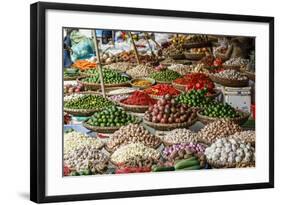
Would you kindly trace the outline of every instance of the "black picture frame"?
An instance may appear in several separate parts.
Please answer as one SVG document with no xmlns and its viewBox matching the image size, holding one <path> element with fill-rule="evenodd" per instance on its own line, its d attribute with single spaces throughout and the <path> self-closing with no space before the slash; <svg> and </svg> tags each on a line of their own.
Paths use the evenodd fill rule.
<svg viewBox="0 0 281 205">
<path fill-rule="evenodd" d="M 211 192 L 253 189 L 270 188 L 274 188 L 274 18 L 270 17 L 241 15 L 237 15 L 210 13 L 150 9 L 138 8 L 116 7 L 91 5 L 56 3 L 38 2 L 30 6 L 30 68 L 30 146 L 30 199 L 35 202 L 39 203 L 84 200 L 91 200 L 117 198 L 162 195 L 180 194 L 204 192 Z M 45 44 L 46 32 L 45 28 L 46 12 L 49 9 L 58 10 L 114 13 L 144 15 L 161 16 L 202 19 L 227 20 L 269 23 L 269 105 L 269 161 L 269 182 L 232 185 L 210 186 L 186 188 L 178 188 L 151 190 L 130 191 L 122 192 L 97 193 L 53 196 L 46 196 L 45 189 L 45 131 L 45 108 L 46 104 L 45 87 Z"/>
</svg>

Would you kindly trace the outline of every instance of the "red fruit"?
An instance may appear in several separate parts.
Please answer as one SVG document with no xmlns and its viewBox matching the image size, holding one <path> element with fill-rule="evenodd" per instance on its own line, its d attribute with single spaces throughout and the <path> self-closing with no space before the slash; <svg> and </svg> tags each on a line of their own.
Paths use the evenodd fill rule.
<svg viewBox="0 0 281 205">
<path fill-rule="evenodd" d="M 200 83 L 196 83 L 195 87 L 197 90 L 202 88 L 202 85 Z"/>
</svg>

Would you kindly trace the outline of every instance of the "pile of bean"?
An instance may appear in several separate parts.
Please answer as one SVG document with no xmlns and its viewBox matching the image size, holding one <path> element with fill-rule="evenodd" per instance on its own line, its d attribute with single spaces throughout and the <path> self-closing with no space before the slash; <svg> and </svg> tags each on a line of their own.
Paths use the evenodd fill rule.
<svg viewBox="0 0 281 205">
<path fill-rule="evenodd" d="M 170 46 L 167 48 L 163 49 L 163 55 L 166 56 L 182 55 L 183 55 L 184 51 L 185 50 L 179 47 L 181 46 L 170 45 L 172 46 Z"/>
<path fill-rule="evenodd" d="M 152 158 L 145 158 L 141 156 L 136 156 L 138 157 L 134 157 L 129 159 L 120 166 L 127 167 L 151 167 L 152 165 L 157 163 L 159 161 L 155 159 L 151 157 Z"/>
<path fill-rule="evenodd" d="M 80 146 L 69 152 L 64 154 L 64 164 L 72 170 L 74 170 L 74 174 L 78 173 L 83 175 L 96 174 L 102 174 L 107 169 L 108 165 L 108 159 L 109 159 L 105 154 L 100 151 L 95 149 L 96 148 L 92 145 L 83 145 L 85 146 Z"/>
<path fill-rule="evenodd" d="M 85 122 L 93 126 L 108 127 L 113 127 L 117 126 L 117 127 L 129 124 L 130 123 L 136 123 L 137 119 L 136 117 L 125 112 L 122 108 L 114 106 L 110 106 L 112 107 L 108 107 L 103 110 L 99 112 L 97 112 L 90 118 Z"/>
<path fill-rule="evenodd" d="M 252 144 L 248 143 L 240 142 L 234 139 L 229 139 L 223 138 L 217 140 L 210 146 L 206 148 L 205 153 L 207 159 L 221 164 L 232 163 L 243 163 L 254 162 L 255 160 L 255 149 L 250 145 Z"/>
<path fill-rule="evenodd" d="M 182 76 L 178 73 L 174 71 L 167 69 L 162 71 L 156 72 L 155 72 L 149 75 L 150 78 L 152 78 L 157 81 L 171 82 L 176 79 Z"/>
<path fill-rule="evenodd" d="M 243 142 L 248 143 L 254 144 L 255 142 L 256 137 L 255 132 L 256 131 L 248 130 L 247 131 L 237 132 L 232 135 L 229 136 L 229 138 L 232 138 Z"/>
<path fill-rule="evenodd" d="M 168 67 L 168 69 L 176 72 L 180 74 L 181 75 L 185 75 L 189 73 L 190 73 L 190 66 L 181 64 L 172 64 L 172 65 Z"/>
<path fill-rule="evenodd" d="M 87 94 L 80 97 L 75 98 L 68 101 L 65 101 L 64 106 L 65 108 L 76 109 L 101 109 L 106 107 L 111 106 L 114 104 L 113 102 L 101 96 L 97 95 L 96 95 Z"/>
<path fill-rule="evenodd" d="M 223 70 L 220 72 L 212 74 L 217 77 L 228 79 L 235 80 L 247 80 L 248 78 L 244 75 L 243 75 L 239 72 L 235 70 L 231 69 L 225 69 L 227 70 Z"/>
<path fill-rule="evenodd" d="M 125 72 L 133 78 L 138 78 L 147 77 L 152 73 L 156 71 L 151 66 L 145 65 L 140 64 L 133 68 Z"/>
<path fill-rule="evenodd" d="M 197 73 L 209 73 L 209 71 L 210 70 L 206 69 L 205 64 L 201 63 L 196 64 L 198 65 L 192 66 L 191 65 L 190 72 Z"/>
<path fill-rule="evenodd" d="M 117 164 L 126 162 L 133 158 L 140 157 L 141 157 L 144 159 L 148 159 L 153 158 L 151 159 L 158 160 L 160 157 L 160 152 L 141 143 L 133 143 L 129 144 L 122 146 L 115 151 L 111 156 L 111 161 L 112 161 Z"/>
<path fill-rule="evenodd" d="M 182 128 L 180 129 L 175 129 L 169 132 L 165 135 L 161 137 L 162 140 L 167 143 L 172 144 L 186 143 L 195 142 L 197 141 L 197 134 L 188 129 Z"/>
<path fill-rule="evenodd" d="M 118 71 L 125 72 L 128 70 L 132 69 L 133 65 L 131 63 L 127 62 L 116 62 L 118 63 L 113 63 L 109 65 L 105 65 L 104 68 L 107 69 L 114 70 Z"/>
<path fill-rule="evenodd" d="M 135 124 L 130 124 L 122 127 L 111 136 L 107 144 L 107 146 L 111 149 L 115 149 L 125 144 L 134 143 L 139 142 L 137 143 L 142 143 L 147 146 L 153 148 L 161 143 L 161 139 L 149 133 L 143 126 Z"/>
<path fill-rule="evenodd" d="M 211 143 L 220 138 L 226 137 L 233 134 L 237 132 L 241 132 L 242 130 L 242 128 L 231 120 L 221 119 L 223 120 L 218 120 L 208 124 L 198 132 L 198 140 L 201 141 L 208 143 Z"/>
<path fill-rule="evenodd" d="M 102 70 L 103 76 L 103 82 L 106 84 L 117 84 L 124 83 L 129 81 L 128 77 L 122 75 L 118 72 L 113 70 L 104 69 Z M 99 72 L 96 68 L 95 70 L 85 71 L 87 72 L 91 72 L 91 76 L 86 77 L 81 79 L 82 82 L 93 83 L 100 83 L 100 77 Z"/>
<path fill-rule="evenodd" d="M 100 139 L 95 137 L 85 136 L 84 134 L 74 131 L 67 133 L 64 134 L 64 153 L 67 153 L 81 146 L 88 145 L 92 146 L 95 149 L 100 149 L 104 144 Z"/>
<path fill-rule="evenodd" d="M 249 64 L 249 59 L 244 59 L 240 57 L 236 58 L 232 58 L 228 60 L 225 62 L 224 61 L 224 65 L 245 65 Z"/>
</svg>

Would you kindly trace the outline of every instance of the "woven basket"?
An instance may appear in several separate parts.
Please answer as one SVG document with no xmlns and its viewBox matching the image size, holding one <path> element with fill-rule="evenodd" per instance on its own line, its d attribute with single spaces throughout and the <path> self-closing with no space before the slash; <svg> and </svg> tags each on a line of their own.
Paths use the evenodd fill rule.
<svg viewBox="0 0 281 205">
<path fill-rule="evenodd" d="M 89 83 L 81 81 L 81 79 L 85 78 L 85 76 L 83 77 L 77 78 L 77 83 L 79 83 L 83 85 L 86 89 L 93 90 L 97 90 L 101 88 L 101 84 L 99 83 Z M 104 84 L 104 87 L 128 87 L 130 86 L 130 82 L 129 81 L 127 82 L 115 84 Z"/>
<path fill-rule="evenodd" d="M 221 78 L 211 74 L 209 76 L 211 80 L 215 82 L 216 83 L 220 84 L 224 86 L 231 87 L 244 87 L 248 86 L 249 81 L 247 76 L 247 80 L 237 80 Z"/>
<path fill-rule="evenodd" d="M 71 76 L 65 77 L 64 76 L 64 81 L 73 81 L 77 79 L 78 78 L 86 77 L 83 75 L 75 75 L 77 76 L 73 76 L 69 77 Z"/>
<path fill-rule="evenodd" d="M 225 118 L 223 119 L 228 119 L 236 123 L 236 124 L 243 125 L 248 119 L 250 115 L 250 113 L 247 113 L 239 110 L 235 110 L 238 112 L 243 116 L 232 118 Z M 198 120 L 204 124 L 207 124 L 223 118 L 210 117 L 206 116 L 205 116 L 200 113 L 202 111 L 198 111 L 197 114 Z"/>
<path fill-rule="evenodd" d="M 173 58 L 171 59 L 178 60 L 185 59 L 185 55 L 183 54 L 171 54 L 167 57 Z"/>
<path fill-rule="evenodd" d="M 235 70 L 240 71 L 241 67 L 241 65 L 223 65 L 225 64 L 222 65 L 224 69 L 231 69 Z"/>
<path fill-rule="evenodd" d="M 159 100 L 163 98 L 164 98 L 164 96 L 160 96 L 149 94 L 150 97 L 154 99 Z M 176 97 L 179 95 L 174 95 L 176 96 L 172 96 L 172 97 Z"/>
<path fill-rule="evenodd" d="M 171 84 L 173 82 L 171 81 L 163 81 L 155 80 L 157 84 Z"/>
<path fill-rule="evenodd" d="M 211 160 L 208 160 L 207 158 L 207 163 L 213 167 L 214 168 L 236 168 L 249 167 L 253 167 L 255 166 L 255 162 L 251 162 L 237 163 L 221 163 L 215 162 Z"/>
<path fill-rule="evenodd" d="M 120 106 L 122 106 L 124 109 L 125 110 L 130 112 L 143 113 L 148 110 L 149 106 L 147 105 L 130 105 L 122 103 L 123 99 L 122 101 L 118 102 Z"/>
<path fill-rule="evenodd" d="M 130 82 L 131 86 L 134 87 L 142 89 L 144 89 L 148 88 L 152 86 L 156 83 L 154 79 L 150 78 L 134 78 L 136 79 L 132 79 Z M 146 80 L 152 83 L 151 84 L 150 86 L 142 86 L 134 85 L 133 82 L 137 80 Z"/>
<path fill-rule="evenodd" d="M 247 71 L 242 71 L 250 80 L 255 81 L 255 73 Z"/>
<path fill-rule="evenodd" d="M 193 125 L 197 120 L 197 118 L 196 118 L 191 121 L 192 122 L 176 123 L 165 124 L 163 123 L 155 123 L 144 120 L 143 121 L 145 124 L 157 130 L 165 131 L 169 131 L 177 128 L 187 128 Z"/>
<path fill-rule="evenodd" d="M 123 126 L 107 127 L 93 126 L 88 124 L 85 120 L 83 123 L 82 123 L 84 127 L 92 131 L 99 133 L 113 133 L 121 128 Z M 134 121 L 134 124 L 138 124 L 141 123 L 141 119 L 137 119 L 135 123 Z"/>
<path fill-rule="evenodd" d="M 64 106 L 64 112 L 65 112 L 72 115 L 77 116 L 90 116 L 92 115 L 96 112 L 102 110 L 100 109 L 77 109 L 65 108 Z"/>
<path fill-rule="evenodd" d="M 210 46 L 210 42 L 206 41 L 202 42 L 197 42 L 187 43 L 182 46 L 186 49 L 195 48 L 209 47 Z"/>
<path fill-rule="evenodd" d="M 186 59 L 191 60 L 200 60 L 207 55 L 203 54 L 199 54 L 186 52 L 184 54 Z"/>
<path fill-rule="evenodd" d="M 123 144 L 117 147 L 113 148 L 113 149 L 108 147 L 106 143 L 104 146 L 104 148 L 105 148 L 107 152 L 112 153 L 117 150 L 117 149 L 123 145 L 127 145 L 128 144 Z M 149 146 L 143 143 L 145 146 L 155 149 L 157 149 L 162 145 L 162 141 L 159 141 L 161 142 L 154 146 Z M 140 143 L 142 143 L 141 141 Z"/>
</svg>

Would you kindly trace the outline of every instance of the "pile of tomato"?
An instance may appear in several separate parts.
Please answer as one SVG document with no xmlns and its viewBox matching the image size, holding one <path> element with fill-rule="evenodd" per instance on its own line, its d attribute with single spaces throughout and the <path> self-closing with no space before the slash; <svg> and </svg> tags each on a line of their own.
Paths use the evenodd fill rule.
<svg viewBox="0 0 281 205">
<path fill-rule="evenodd" d="M 201 90 L 206 88 L 210 94 L 214 92 L 214 88 L 215 86 L 212 80 L 206 75 L 202 73 L 192 73 L 186 75 L 181 78 L 176 79 L 174 82 L 178 84 L 185 85 L 186 91 L 193 90 Z"/>
</svg>

